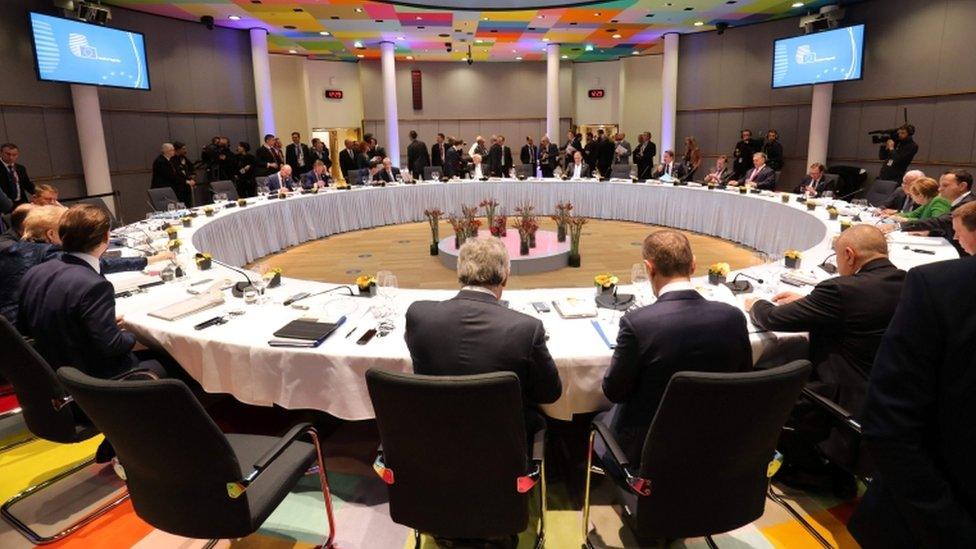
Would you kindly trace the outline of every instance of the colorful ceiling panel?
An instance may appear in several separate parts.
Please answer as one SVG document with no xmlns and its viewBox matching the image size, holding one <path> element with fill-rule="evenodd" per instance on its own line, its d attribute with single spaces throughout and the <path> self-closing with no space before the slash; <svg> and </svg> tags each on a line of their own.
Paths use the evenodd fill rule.
<svg viewBox="0 0 976 549">
<path fill-rule="evenodd" d="M 391 3 L 356 0 L 181 0 L 166 2 L 151 0 L 109 0 L 105 3 L 149 13 L 193 21 L 212 15 L 217 26 L 237 29 L 264 28 L 269 31 L 269 47 L 272 52 L 348 61 L 379 57 L 379 43 L 387 40 L 396 44 L 397 58 L 436 61 L 465 61 L 470 46 L 474 61 L 542 60 L 548 43 L 560 43 L 561 58 L 576 61 L 600 61 L 635 55 L 658 53 L 662 50 L 661 36 L 668 32 L 691 33 L 712 30 L 720 23 L 737 26 L 807 13 L 827 4 L 848 4 L 852 1 L 822 0 L 799 1 L 765 0 L 621 0 L 594 3 L 585 6 L 509 11 L 477 11 L 455 10 L 449 0 L 443 0 L 444 7 L 428 9 Z"/>
</svg>

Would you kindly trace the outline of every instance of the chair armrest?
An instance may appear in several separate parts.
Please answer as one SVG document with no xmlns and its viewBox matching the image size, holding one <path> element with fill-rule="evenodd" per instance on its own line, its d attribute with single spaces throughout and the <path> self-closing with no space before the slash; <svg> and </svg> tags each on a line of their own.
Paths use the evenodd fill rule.
<svg viewBox="0 0 976 549">
<path fill-rule="evenodd" d="M 545 439 L 547 430 L 544 426 L 533 434 L 533 440 L 531 450 L 531 460 L 536 463 L 542 462 L 544 460 L 545 446 Z"/>
<path fill-rule="evenodd" d="M 617 441 L 613 432 L 606 424 L 601 421 L 595 420 L 592 423 L 592 429 L 603 441 L 606 447 L 614 461 L 623 468 L 626 469 L 630 466 L 629 460 Z"/>
<path fill-rule="evenodd" d="M 862 433 L 861 426 L 851 413 L 841 406 L 830 399 L 819 394 L 807 387 L 802 390 L 801 395 L 809 400 L 850 429 L 859 435 Z"/>
<path fill-rule="evenodd" d="M 113 380 L 128 380 L 137 376 L 144 376 L 151 380 L 159 380 L 159 375 L 149 369 L 142 368 L 138 369 L 132 370 L 111 378 Z"/>
<path fill-rule="evenodd" d="M 276 445 L 269 450 L 253 465 L 256 471 L 260 472 L 267 468 L 276 459 L 292 444 L 308 432 L 314 429 L 313 425 L 307 421 L 293 426 L 279 441 Z"/>
</svg>

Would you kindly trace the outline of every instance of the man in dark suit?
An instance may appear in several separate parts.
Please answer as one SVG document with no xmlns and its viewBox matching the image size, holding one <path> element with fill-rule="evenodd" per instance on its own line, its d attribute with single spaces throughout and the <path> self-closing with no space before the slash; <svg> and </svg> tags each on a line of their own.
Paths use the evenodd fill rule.
<svg viewBox="0 0 976 549">
<path fill-rule="evenodd" d="M 913 268 L 907 275 L 901 300 L 881 343 L 870 378 L 866 401 L 860 416 L 864 442 L 878 470 L 847 526 L 855 539 L 866 549 L 924 547 L 976 547 L 976 468 L 972 467 L 976 448 L 976 317 L 971 309 L 976 300 L 976 258 L 966 258 Z"/>
<path fill-rule="evenodd" d="M 268 189 L 272 193 L 285 190 L 289 191 L 293 191 L 293 176 L 291 166 L 287 164 L 284 164 L 277 173 L 272 174 L 268 176 L 265 183 Z"/>
<path fill-rule="evenodd" d="M 582 136 L 576 133 L 572 130 L 569 130 L 567 134 L 567 141 L 565 147 L 564 146 L 565 154 L 564 165 L 567 166 L 573 163 L 574 159 L 574 154 L 577 150 L 583 153 L 584 150 L 582 144 Z"/>
<path fill-rule="evenodd" d="M 35 191 L 35 187 L 29 177 L 25 167 L 17 163 L 19 156 L 19 148 L 14 143 L 5 143 L 0 146 L 0 163 L 2 163 L 2 170 L 0 170 L 0 189 L 9 199 L 12 204 L 10 208 L 4 209 L 1 213 L 8 213 L 17 205 L 29 202 L 30 196 Z"/>
<path fill-rule="evenodd" d="M 583 161 L 583 152 L 578 150 L 573 155 L 573 161 L 566 168 L 564 178 L 573 179 L 583 179 L 591 177 L 590 167 Z"/>
<path fill-rule="evenodd" d="M 298 132 L 292 132 L 291 137 L 292 143 L 287 146 L 285 151 L 286 159 L 286 163 L 292 168 L 292 172 L 299 177 L 303 175 L 311 169 L 314 161 L 312 153 L 308 146 L 301 142 L 301 134 Z"/>
<path fill-rule="evenodd" d="M 407 309 L 405 338 L 413 363 L 414 372 L 427 375 L 463 375 L 507 371 L 514 372 L 519 378 L 526 406 L 556 402 L 561 394 L 562 386 L 556 367 L 547 347 L 545 329 L 541 321 L 510 309 L 499 303 L 510 273 L 509 258 L 503 243 L 494 238 L 474 238 L 466 241 L 460 250 L 457 265 L 458 278 L 463 287 L 456 297 L 442 302 L 416 301 Z M 532 421 L 533 414 L 529 413 L 526 418 Z"/>
<path fill-rule="evenodd" d="M 101 208 L 88 204 L 80 204 L 69 209 L 60 221 L 59 234 L 65 254 L 62 258 L 45 262 L 31 268 L 22 279 L 18 320 L 21 333 L 35 339 L 37 351 L 55 368 L 71 365 L 94 377 L 107 378 L 117 376 L 137 367 L 151 369 L 160 375 L 166 372 L 157 361 L 141 362 L 132 351 L 137 340 L 133 334 L 122 329 L 124 320 L 116 315 L 113 285 L 100 274 L 100 258 L 109 245 L 110 218 Z"/>
<path fill-rule="evenodd" d="M 410 139 L 410 143 L 407 147 L 407 159 L 408 169 L 415 179 L 422 180 L 424 173 L 424 168 L 430 165 L 430 156 L 425 143 L 419 140 L 417 132 L 412 129 L 409 134 Z"/>
<path fill-rule="evenodd" d="M 894 225 L 886 225 L 882 226 L 884 230 L 889 231 L 893 230 L 897 227 L 906 232 L 921 232 L 926 233 L 930 236 L 941 236 L 956 245 L 958 251 L 962 252 L 955 241 L 951 215 L 954 210 L 963 205 L 976 200 L 976 196 L 972 194 L 973 175 L 965 170 L 958 169 L 946 171 L 940 178 L 939 185 L 939 195 L 951 203 L 951 211 L 940 216 L 923 220 L 912 220 L 904 222 L 900 226 Z"/>
<path fill-rule="evenodd" d="M 536 173 L 538 164 L 539 154 L 538 146 L 536 147 L 531 136 L 526 136 L 526 144 L 521 148 L 520 155 L 520 160 L 523 165 L 531 165 L 531 173 L 533 177 Z"/>
<path fill-rule="evenodd" d="M 775 190 L 776 180 L 776 172 L 766 164 L 766 158 L 765 153 L 758 152 L 753 154 L 753 169 L 746 172 L 747 173 L 737 180 L 730 180 L 728 185 L 733 186 L 744 185 L 748 187 L 754 187 L 764 190 Z"/>
<path fill-rule="evenodd" d="M 597 153 L 596 166 L 599 171 L 602 178 L 608 178 L 611 174 L 615 145 L 613 141 L 606 135 L 605 131 L 602 128 L 598 130 L 597 147 Z"/>
<path fill-rule="evenodd" d="M 954 229 L 954 238 L 965 253 L 971 256 L 976 255 L 976 202 L 970 202 L 959 207 L 952 212 L 952 222 Z"/>
<path fill-rule="evenodd" d="M 743 129 L 740 134 L 741 139 L 735 146 L 733 153 L 733 179 L 737 180 L 742 178 L 750 171 L 751 163 L 754 153 L 762 151 L 763 144 L 762 140 L 757 139 L 753 139 L 751 130 L 747 129 Z"/>
<path fill-rule="evenodd" d="M 513 167 L 513 162 L 510 148 L 506 146 L 504 136 L 499 135 L 496 142 L 491 148 L 489 152 L 489 172 L 492 177 L 509 177 L 511 171 Z"/>
<path fill-rule="evenodd" d="M 343 177 L 347 177 L 349 172 L 360 169 L 359 158 L 359 153 L 355 149 L 355 142 L 347 138 L 344 142 L 345 147 L 339 154 L 340 169 Z"/>
<path fill-rule="evenodd" d="M 893 215 L 901 213 L 906 213 L 914 210 L 917 206 L 908 194 L 908 190 L 912 183 L 917 180 L 927 176 L 920 170 L 910 170 L 903 176 L 901 185 L 895 188 L 888 196 L 882 206 L 884 215 Z"/>
<path fill-rule="evenodd" d="M 911 125 L 904 125 L 897 130 L 895 139 L 889 139 L 879 147 L 879 159 L 883 162 L 878 179 L 897 181 L 903 177 L 918 151 L 918 145 L 913 139 L 915 128 Z"/>
<path fill-rule="evenodd" d="M 363 140 L 366 145 L 366 149 L 364 153 L 367 159 L 370 160 L 377 158 L 381 160 L 387 157 L 386 150 L 382 147 L 378 146 L 377 141 L 371 133 L 364 134 Z"/>
<path fill-rule="evenodd" d="M 654 169 L 654 159 L 656 155 L 656 144 L 651 140 L 653 135 L 649 132 L 644 132 L 640 135 L 638 145 L 635 149 L 633 159 L 638 168 L 638 179 L 645 180 L 652 178 L 652 174 Z"/>
<path fill-rule="evenodd" d="M 445 143 L 445 135 L 442 133 L 438 133 L 436 137 L 436 142 L 432 145 L 430 154 L 431 162 L 430 166 L 435 166 L 442 167 L 446 156 L 446 152 L 449 145 Z"/>
<path fill-rule="evenodd" d="M 813 163 L 809 169 L 808 174 L 794 190 L 795 193 L 801 193 L 811 197 L 821 196 L 826 191 L 835 191 L 836 181 L 825 176 L 825 166 L 820 163 Z"/>
<path fill-rule="evenodd" d="M 307 190 L 314 188 L 322 188 L 327 186 L 332 182 L 325 165 L 322 161 L 317 159 L 314 163 L 311 171 L 307 172 L 301 179 L 302 187 Z"/>
<path fill-rule="evenodd" d="M 257 168 L 255 174 L 257 176 L 268 176 L 279 170 L 285 159 L 280 158 L 276 148 L 274 145 L 276 138 L 273 134 L 266 134 L 264 137 L 264 144 L 256 151 L 255 156 L 257 160 Z"/>
<path fill-rule="evenodd" d="M 539 164 L 542 177 L 546 178 L 550 178 L 554 176 L 554 171 L 558 163 L 559 152 L 557 146 L 549 140 L 548 135 L 544 135 L 540 140 L 539 153 Z"/>
<path fill-rule="evenodd" d="M 464 163 L 462 159 L 462 145 L 460 140 L 453 137 L 446 139 L 449 146 L 446 150 L 443 166 L 443 176 L 449 178 L 462 178 L 465 174 Z"/>
<path fill-rule="evenodd" d="M 318 138 L 313 138 L 311 142 L 310 155 L 311 153 L 311 160 L 310 165 L 314 166 L 315 160 L 321 160 L 325 166 L 327 170 L 330 170 L 332 166 L 332 162 L 329 150 L 324 141 Z"/>
<path fill-rule="evenodd" d="M 670 150 L 666 150 L 663 154 L 662 159 L 662 163 L 655 169 L 651 175 L 651 179 L 660 179 L 667 175 L 673 180 L 677 181 L 683 178 L 685 174 L 685 168 L 683 162 L 677 162 L 674 158 L 674 153 Z"/>
<path fill-rule="evenodd" d="M 772 301 L 749 299 L 745 303 L 755 326 L 764 330 L 790 332 L 810 332 L 809 357 L 815 367 L 808 387 L 860 417 L 871 368 L 879 345 L 897 306 L 906 274 L 889 262 L 887 243 L 883 233 L 872 225 L 856 225 L 841 233 L 833 245 L 839 276 L 822 281 L 805 297 L 789 292 L 777 294 Z M 830 435 L 830 423 L 802 400 L 794 411 L 792 422 L 796 434 L 780 446 L 789 464 L 801 471 L 817 473 L 814 469 L 820 461 L 814 448 L 817 444 L 832 462 L 850 467 L 858 462 L 857 448 L 838 434 Z"/>
<path fill-rule="evenodd" d="M 610 401 L 616 403 L 612 410 L 603 414 L 603 419 L 608 422 L 631 463 L 639 463 L 646 434 L 670 379 L 677 371 L 740 372 L 752 369 L 752 354 L 745 317 L 740 310 L 729 305 L 707 300 L 696 291 L 690 279 L 695 269 L 695 260 L 688 238 L 678 231 L 665 229 L 653 232 L 643 241 L 642 256 L 656 300 L 653 304 L 627 313 L 621 319 L 612 362 L 604 377 L 603 390 Z"/>
<path fill-rule="evenodd" d="M 387 183 L 392 183 L 396 182 L 398 177 L 400 177 L 400 169 L 392 166 L 392 161 L 388 156 L 382 160 L 382 169 L 373 176 L 373 181 L 383 181 Z"/>
<path fill-rule="evenodd" d="M 161 146 L 161 154 L 153 161 L 152 170 L 151 188 L 171 188 L 177 196 L 178 201 L 183 203 L 187 206 L 191 206 L 192 189 L 187 180 L 182 179 L 173 161 L 175 154 L 175 149 L 173 144 L 165 143 Z"/>
<path fill-rule="evenodd" d="M 10 225 L 0 236 L 0 252 L 10 247 L 14 244 L 22 240 L 22 232 L 24 223 L 31 210 L 36 207 L 34 204 L 28 203 L 16 206 L 10 214 Z"/>
</svg>

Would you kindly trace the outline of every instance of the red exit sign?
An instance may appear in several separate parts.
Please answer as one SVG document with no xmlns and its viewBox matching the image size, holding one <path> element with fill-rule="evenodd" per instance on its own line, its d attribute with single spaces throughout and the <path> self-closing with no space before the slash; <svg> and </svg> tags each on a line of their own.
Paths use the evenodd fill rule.
<svg viewBox="0 0 976 549">
<path fill-rule="evenodd" d="M 588 92 L 588 97 L 592 99 L 597 99 L 605 97 L 605 89 L 589 89 Z"/>
<path fill-rule="evenodd" d="M 339 100 L 343 99 L 343 91 L 339 90 L 327 89 L 325 92 L 325 97 L 328 99 L 332 99 Z"/>
</svg>

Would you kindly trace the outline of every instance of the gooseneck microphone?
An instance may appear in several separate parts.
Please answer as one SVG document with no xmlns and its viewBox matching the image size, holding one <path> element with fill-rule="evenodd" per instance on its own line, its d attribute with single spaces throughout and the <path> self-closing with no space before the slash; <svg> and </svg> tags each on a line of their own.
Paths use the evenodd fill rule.
<svg viewBox="0 0 976 549">
<path fill-rule="evenodd" d="M 828 255 L 821 264 L 817 266 L 829 274 L 836 274 L 838 269 L 836 265 L 828 262 L 831 258 L 836 256 L 836 252 L 835 252 Z"/>
<path fill-rule="evenodd" d="M 212 262 L 231 270 L 243 276 L 247 282 L 236 282 L 232 288 L 232 295 L 235 297 L 243 297 L 244 293 L 248 288 L 254 286 L 246 271 L 217 260 L 212 258 L 211 257 Z"/>
<path fill-rule="evenodd" d="M 760 284 L 764 283 L 763 279 L 742 272 L 738 272 L 735 276 L 732 281 L 725 284 L 732 292 L 734 294 L 738 294 L 751 292 L 753 288 L 752 284 L 747 280 L 739 281 L 740 277 L 753 280 Z"/>
</svg>

